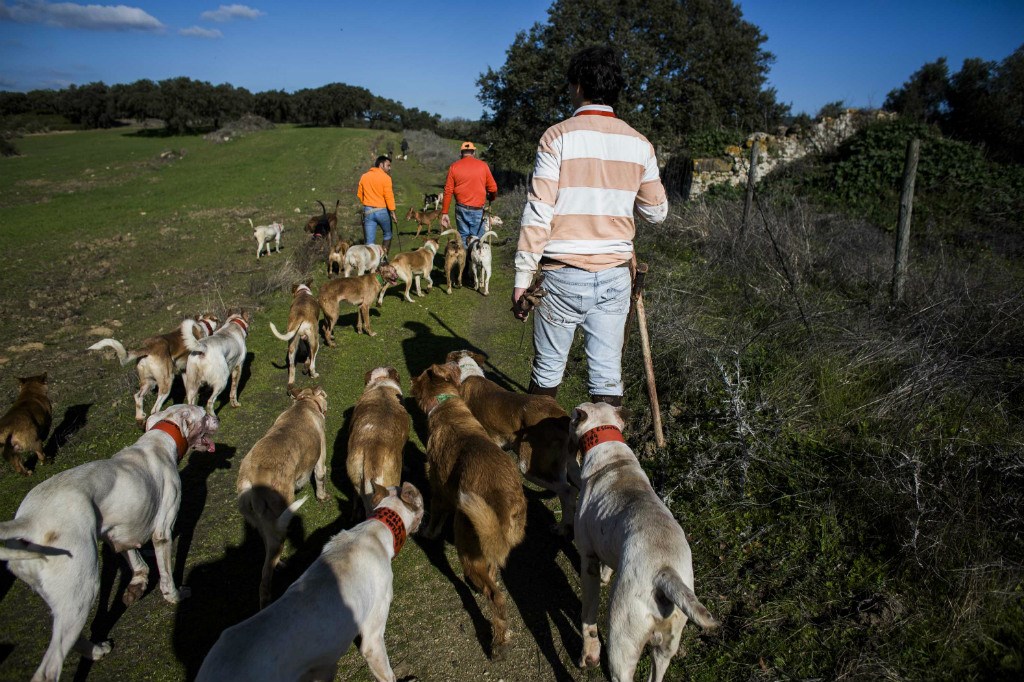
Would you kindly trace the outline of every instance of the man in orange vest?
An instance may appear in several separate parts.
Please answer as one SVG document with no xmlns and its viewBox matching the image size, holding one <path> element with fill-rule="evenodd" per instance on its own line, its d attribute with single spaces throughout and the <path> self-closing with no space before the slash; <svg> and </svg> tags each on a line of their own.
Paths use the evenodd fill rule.
<svg viewBox="0 0 1024 682">
<path fill-rule="evenodd" d="M 389 250 L 392 237 L 392 226 L 398 223 L 395 213 L 396 208 L 391 177 L 391 159 L 384 155 L 377 157 L 374 167 L 361 176 L 358 186 L 357 195 L 363 206 L 363 223 L 365 244 L 375 244 L 377 227 L 380 226 L 383 236 L 382 247 L 386 256 Z"/>
<path fill-rule="evenodd" d="M 448 213 L 453 195 L 456 202 L 456 224 L 458 232 L 465 247 L 468 236 L 475 235 L 479 237 L 483 235 L 483 211 L 485 203 L 494 199 L 497 194 L 497 185 L 487 164 L 475 158 L 475 145 L 471 142 L 467 141 L 461 144 L 461 158 L 450 166 L 444 189 L 441 223 L 443 230 L 451 227 Z"/>
</svg>

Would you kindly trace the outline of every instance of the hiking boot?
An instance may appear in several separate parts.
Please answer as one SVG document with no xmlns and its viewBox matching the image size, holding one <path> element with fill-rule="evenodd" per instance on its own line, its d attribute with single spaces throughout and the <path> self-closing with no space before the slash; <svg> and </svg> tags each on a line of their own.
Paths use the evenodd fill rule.
<svg viewBox="0 0 1024 682">
<path fill-rule="evenodd" d="M 386 263 L 389 252 L 391 243 L 391 239 L 386 239 L 382 241 L 382 246 L 384 253 L 384 259 Z"/>
<path fill-rule="evenodd" d="M 557 395 L 560 385 L 556 385 L 552 387 L 540 387 L 532 379 L 528 388 L 527 393 L 535 395 L 546 395 L 555 398 Z"/>
<path fill-rule="evenodd" d="M 617 407 L 621 407 L 622 403 L 622 395 L 596 395 L 592 394 L 590 397 L 592 403 L 605 403 Z"/>
</svg>

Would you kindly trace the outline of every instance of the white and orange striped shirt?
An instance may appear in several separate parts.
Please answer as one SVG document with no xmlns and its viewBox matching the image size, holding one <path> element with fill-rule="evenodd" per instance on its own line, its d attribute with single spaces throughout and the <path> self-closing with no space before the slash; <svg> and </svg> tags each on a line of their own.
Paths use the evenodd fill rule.
<svg viewBox="0 0 1024 682">
<path fill-rule="evenodd" d="M 654 148 L 646 138 L 615 116 L 611 107 L 600 105 L 584 105 L 575 112 L 573 117 L 551 127 L 541 137 L 523 215 L 515 263 L 515 288 L 529 287 L 543 257 L 557 267 L 568 265 L 594 272 L 622 264 L 632 257 L 635 231 L 634 212 L 647 222 L 660 223 L 667 217 L 668 207 L 666 192 L 660 180 Z"/>
</svg>

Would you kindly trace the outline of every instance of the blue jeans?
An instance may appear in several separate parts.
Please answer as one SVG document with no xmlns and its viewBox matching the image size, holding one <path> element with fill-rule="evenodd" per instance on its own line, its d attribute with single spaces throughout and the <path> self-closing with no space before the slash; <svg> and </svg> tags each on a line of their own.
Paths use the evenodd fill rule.
<svg viewBox="0 0 1024 682">
<path fill-rule="evenodd" d="M 390 240 L 392 237 L 392 229 L 389 211 L 387 208 L 379 208 L 363 206 L 363 227 L 366 244 L 373 244 L 375 241 L 377 226 L 379 225 L 383 233 L 383 240 Z"/>
<path fill-rule="evenodd" d="M 483 209 L 472 209 L 456 203 L 455 217 L 457 229 L 462 241 L 463 246 L 467 246 L 467 239 L 471 234 L 481 238 L 483 234 Z"/>
<path fill-rule="evenodd" d="M 622 396 L 623 390 L 621 371 L 621 358 L 624 335 L 624 326 L 630 305 L 631 283 L 629 269 L 624 267 L 610 268 L 596 273 L 569 267 L 546 271 L 543 287 L 548 294 L 541 299 L 534 321 L 534 358 L 532 374 L 533 381 L 540 387 L 555 387 L 562 382 L 568 355 L 577 327 L 582 326 L 589 373 L 588 388 L 592 395 Z"/>
</svg>

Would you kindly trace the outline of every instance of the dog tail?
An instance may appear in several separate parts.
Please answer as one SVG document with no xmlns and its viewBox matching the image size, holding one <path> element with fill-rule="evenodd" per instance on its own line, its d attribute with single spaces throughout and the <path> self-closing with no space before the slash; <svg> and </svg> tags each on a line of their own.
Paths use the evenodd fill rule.
<svg viewBox="0 0 1024 682">
<path fill-rule="evenodd" d="M 491 237 L 498 237 L 497 233 L 492 230 L 488 230 L 487 232 L 480 237 L 480 241 L 484 241 Z"/>
<path fill-rule="evenodd" d="M 692 589 L 684 583 L 677 571 L 667 566 L 661 569 L 655 576 L 653 582 L 656 595 L 672 603 L 682 611 L 692 620 L 706 630 L 716 629 L 719 625 L 706 608 L 698 599 Z"/>
<path fill-rule="evenodd" d="M 185 347 L 192 353 L 203 353 L 206 347 L 195 338 L 193 331 L 196 325 L 195 321 L 191 319 L 186 319 L 182 321 L 180 329 Z"/>
<path fill-rule="evenodd" d="M 270 323 L 270 327 L 272 332 L 278 339 L 286 341 L 290 341 L 295 335 L 299 331 L 297 329 L 290 331 L 286 334 L 281 334 L 276 328 L 272 321 Z"/>
<path fill-rule="evenodd" d="M 32 531 L 32 520 L 23 518 L 0 523 L 0 560 L 5 561 L 36 559 L 43 559 L 49 556 L 65 555 L 72 556 L 68 550 L 57 547 L 39 545 L 24 537 Z"/>
<path fill-rule="evenodd" d="M 250 217 L 248 220 L 251 228 L 254 232 L 255 235 L 255 227 L 253 222 Z"/>
<path fill-rule="evenodd" d="M 294 516 L 296 512 L 306 501 L 309 496 L 305 496 L 297 500 L 296 500 L 284 510 L 278 518 L 275 524 L 277 530 L 279 534 L 284 535 L 291 520 Z"/>
<path fill-rule="evenodd" d="M 487 560 L 502 568 L 512 548 L 522 541 L 524 534 L 524 524 L 516 523 L 515 519 L 504 527 L 494 509 L 478 494 L 470 492 L 460 492 L 458 507 L 469 518 L 477 534 L 483 553 Z"/>
<path fill-rule="evenodd" d="M 120 342 L 112 338 L 106 338 L 90 346 L 87 350 L 100 350 L 106 348 L 114 350 L 121 365 L 124 366 L 136 359 L 146 357 L 147 353 L 135 350 L 128 352 Z"/>
</svg>

